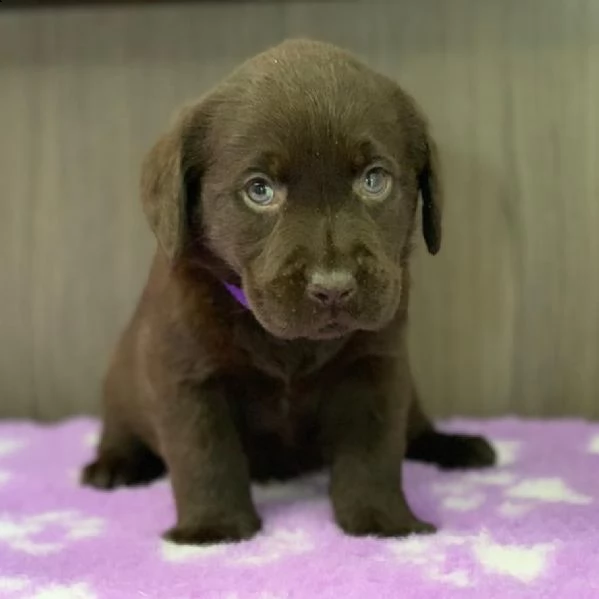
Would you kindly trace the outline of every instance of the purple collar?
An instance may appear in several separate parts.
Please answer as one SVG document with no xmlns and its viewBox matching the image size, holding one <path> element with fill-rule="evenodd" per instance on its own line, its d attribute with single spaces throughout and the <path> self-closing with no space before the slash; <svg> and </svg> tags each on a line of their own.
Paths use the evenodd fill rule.
<svg viewBox="0 0 599 599">
<path fill-rule="evenodd" d="M 249 304 L 246 296 L 244 292 L 240 287 L 224 282 L 225 287 L 237 302 L 249 310 Z"/>
</svg>

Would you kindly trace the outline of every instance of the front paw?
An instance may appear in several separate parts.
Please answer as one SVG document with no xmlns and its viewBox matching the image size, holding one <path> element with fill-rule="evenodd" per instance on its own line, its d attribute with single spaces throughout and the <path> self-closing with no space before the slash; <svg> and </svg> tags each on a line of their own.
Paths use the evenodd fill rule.
<svg viewBox="0 0 599 599">
<path fill-rule="evenodd" d="M 374 499 L 360 502 L 354 502 L 336 507 L 335 512 L 337 523 L 344 532 L 353 536 L 403 537 L 415 534 L 430 534 L 436 532 L 436 528 L 432 524 L 419 520 L 402 501 L 386 502 Z"/>
<path fill-rule="evenodd" d="M 206 517 L 198 519 L 198 521 L 176 526 L 164 534 L 164 539 L 177 544 L 190 545 L 201 545 L 236 542 L 252 538 L 261 528 L 261 521 L 257 514 L 253 513 L 235 515 L 231 517 Z"/>
</svg>

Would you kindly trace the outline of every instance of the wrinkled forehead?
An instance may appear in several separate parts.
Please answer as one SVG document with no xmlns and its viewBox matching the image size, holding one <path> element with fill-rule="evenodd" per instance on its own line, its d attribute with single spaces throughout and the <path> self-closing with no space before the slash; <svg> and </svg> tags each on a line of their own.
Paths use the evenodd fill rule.
<svg viewBox="0 0 599 599">
<path fill-rule="evenodd" d="M 313 95 L 308 94 L 297 98 L 266 96 L 245 102 L 237 100 L 214 120 L 216 135 L 213 159 L 223 163 L 236 172 L 259 170 L 281 179 L 290 179 L 297 170 L 332 171 L 341 174 L 358 172 L 372 162 L 381 161 L 393 170 L 398 160 L 398 125 L 390 110 L 350 98 L 343 101 L 339 98 Z"/>
</svg>

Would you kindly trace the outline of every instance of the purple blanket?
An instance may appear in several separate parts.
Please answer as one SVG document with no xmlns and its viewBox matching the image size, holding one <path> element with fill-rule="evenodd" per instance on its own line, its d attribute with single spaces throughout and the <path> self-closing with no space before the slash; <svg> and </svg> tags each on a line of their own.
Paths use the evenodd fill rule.
<svg viewBox="0 0 599 599">
<path fill-rule="evenodd" d="M 0 599 L 124 599 L 147 598 L 174 599 L 326 599 L 496 597 L 599 598 L 599 516 L 596 499 L 599 495 L 599 425 L 570 421 L 544 423 L 503 420 L 484 423 L 454 422 L 449 427 L 488 433 L 500 451 L 501 463 L 495 471 L 445 474 L 426 466 L 406 464 L 404 481 L 409 499 L 418 514 L 442 527 L 438 535 L 397 540 L 357 539 L 342 535 L 333 523 L 323 475 L 288 484 L 254 489 L 256 501 L 264 520 L 264 532 L 248 543 L 197 548 L 172 546 L 160 540 L 159 534 L 174 522 L 173 501 L 165 481 L 146 488 L 105 493 L 80 488 L 77 483 L 78 469 L 91 456 L 98 424 L 89 420 L 75 420 L 56 426 L 44 427 L 23 423 L 0 423 Z"/>
</svg>

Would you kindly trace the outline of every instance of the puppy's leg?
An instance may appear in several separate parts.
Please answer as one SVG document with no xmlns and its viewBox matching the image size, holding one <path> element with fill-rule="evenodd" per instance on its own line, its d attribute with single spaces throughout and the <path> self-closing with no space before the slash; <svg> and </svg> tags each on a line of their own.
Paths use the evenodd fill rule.
<svg viewBox="0 0 599 599">
<path fill-rule="evenodd" d="M 355 535 L 396 536 L 435 531 L 433 526 L 418 519 L 412 512 L 406 501 L 401 484 L 401 466 L 405 451 L 406 429 L 410 396 L 409 380 L 382 359 L 364 359 L 346 371 L 323 399 L 323 431 L 325 446 L 331 465 L 331 484 L 330 493 L 337 522 L 345 532 Z"/>
<path fill-rule="evenodd" d="M 421 409 L 418 396 L 413 384 L 413 398 L 410 410 L 408 429 L 408 445 L 406 455 L 406 459 L 435 464 L 444 469 L 463 469 L 492 467 L 496 462 L 496 455 L 494 450 L 487 440 L 482 437 L 460 434 L 449 434 L 437 431 Z"/>
<path fill-rule="evenodd" d="M 96 459 L 85 467 L 81 476 L 82 484 L 100 489 L 111 489 L 121 486 L 129 486 L 147 484 L 160 477 L 165 473 L 164 463 L 114 414 L 108 412 L 105 417 Z"/>
<path fill-rule="evenodd" d="M 198 386 L 185 385 L 168 401 L 161 402 L 158 424 L 160 443 L 170 474 L 177 511 L 177 525 L 164 535 L 173 542 L 189 544 L 200 544 L 243 540 L 251 537 L 260 529 L 261 523 L 251 499 L 248 467 L 227 400 L 226 381 L 215 379 Z"/>
</svg>

